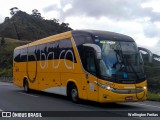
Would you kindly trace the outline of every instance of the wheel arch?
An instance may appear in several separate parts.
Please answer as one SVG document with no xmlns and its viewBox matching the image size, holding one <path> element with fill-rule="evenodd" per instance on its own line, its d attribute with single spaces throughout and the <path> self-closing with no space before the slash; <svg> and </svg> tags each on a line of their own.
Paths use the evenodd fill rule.
<svg viewBox="0 0 160 120">
<path fill-rule="evenodd" d="M 77 85 L 79 84 L 75 81 L 77 80 L 73 80 L 72 79 L 68 80 L 66 89 L 67 95 L 68 96 L 69 96 L 69 92 L 71 89 L 72 84 L 73 84 L 77 87 L 79 98 L 81 98 L 80 89 L 80 85 Z"/>
<path fill-rule="evenodd" d="M 26 75 L 23 79 L 23 88 L 26 80 L 27 81 L 29 85 L 28 77 L 27 79 Z"/>
</svg>

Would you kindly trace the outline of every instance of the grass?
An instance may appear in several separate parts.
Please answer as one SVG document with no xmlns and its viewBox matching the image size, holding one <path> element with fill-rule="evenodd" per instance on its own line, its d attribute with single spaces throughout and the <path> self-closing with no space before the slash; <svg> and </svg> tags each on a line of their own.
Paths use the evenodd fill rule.
<svg viewBox="0 0 160 120">
<path fill-rule="evenodd" d="M 159 101 L 160 101 L 160 90 L 159 93 L 153 93 L 152 91 L 152 93 L 148 91 L 148 95 L 147 93 L 148 100 Z"/>
<path fill-rule="evenodd" d="M 12 67 L 9 67 L 7 70 L 6 68 L 2 69 L 0 67 L 0 76 L 11 77 L 12 75 Z"/>
</svg>

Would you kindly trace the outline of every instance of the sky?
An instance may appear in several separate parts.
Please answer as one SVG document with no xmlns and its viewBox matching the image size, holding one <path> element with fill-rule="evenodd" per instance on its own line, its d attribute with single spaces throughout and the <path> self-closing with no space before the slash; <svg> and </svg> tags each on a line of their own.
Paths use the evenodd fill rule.
<svg viewBox="0 0 160 120">
<path fill-rule="evenodd" d="M 145 47 L 149 49 L 154 53 L 160 55 L 160 9 L 159 4 L 160 6 L 160 0 L 6 0 L 1 2 L 0 13 L 0 22 L 1 24 L 6 16 L 11 17 L 10 12 L 10 8 L 17 7 L 21 10 L 31 14 L 33 9 L 37 9 L 45 19 L 50 19 L 57 18 L 60 22 L 64 22 L 69 23 L 69 26 L 74 29 L 90 29 L 110 31 L 119 33 L 131 36 L 136 42 L 138 46 Z"/>
</svg>

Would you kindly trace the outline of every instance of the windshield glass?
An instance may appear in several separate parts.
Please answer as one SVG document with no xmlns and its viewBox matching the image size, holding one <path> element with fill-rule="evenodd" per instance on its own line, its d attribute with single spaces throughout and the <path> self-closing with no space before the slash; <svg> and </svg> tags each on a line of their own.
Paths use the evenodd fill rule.
<svg viewBox="0 0 160 120">
<path fill-rule="evenodd" d="M 121 80 L 128 79 L 126 80 L 141 79 L 138 77 L 142 77 L 141 73 L 142 74 L 144 73 L 143 68 L 143 63 L 142 59 L 135 42 L 114 41 L 109 40 L 100 40 L 98 43 L 101 49 L 101 58 L 99 65 L 100 71 L 100 75 L 103 77 L 111 77 L 115 79 L 116 80 Z"/>
</svg>

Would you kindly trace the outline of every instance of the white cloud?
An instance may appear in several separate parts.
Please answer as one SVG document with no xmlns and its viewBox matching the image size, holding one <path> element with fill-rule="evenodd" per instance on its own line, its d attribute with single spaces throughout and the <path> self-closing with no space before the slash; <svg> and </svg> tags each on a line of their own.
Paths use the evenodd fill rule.
<svg viewBox="0 0 160 120">
<path fill-rule="evenodd" d="M 72 6 L 71 4 L 68 4 L 64 6 L 63 11 L 64 12 L 65 12 L 73 7 Z"/>
<path fill-rule="evenodd" d="M 51 11 L 53 12 L 49 12 L 45 13 L 45 19 L 51 19 L 56 18 L 56 19 L 60 17 L 58 16 L 60 16 L 58 11 Z M 43 13 L 42 16 L 43 18 Z"/>
<path fill-rule="evenodd" d="M 159 39 L 158 38 L 154 39 L 145 36 L 145 34 L 143 34 L 143 26 L 141 22 L 131 21 L 118 21 L 112 20 L 108 18 L 104 17 L 102 17 L 98 19 L 91 17 L 87 17 L 83 15 L 81 16 L 71 17 L 67 17 L 65 22 L 70 23 L 71 27 L 75 29 L 93 29 L 100 30 L 113 31 L 119 33 L 128 35 L 132 37 L 136 41 L 139 46 L 152 47 L 156 45 Z"/>
<path fill-rule="evenodd" d="M 154 52 L 160 50 L 160 48 L 156 46 L 157 50 L 153 48 L 158 44 L 160 47 L 160 41 L 159 44 L 160 38 L 160 33 L 159 35 L 160 27 L 160 12 L 159 14 L 160 9 L 159 4 L 160 6 L 160 1 L 158 0 L 136 0 L 132 1 L 126 0 L 99 0 L 95 1 L 87 0 L 84 5 L 83 1 L 79 0 L 73 0 L 75 1 L 71 1 L 73 7 L 66 12 L 61 12 L 61 19 L 66 21 L 66 22 L 70 23 L 71 27 L 75 29 L 95 29 L 111 31 L 120 33 L 128 35 L 135 39 L 138 45 L 144 47 L 151 48 Z M 63 6 L 65 5 L 63 0 Z"/>
<path fill-rule="evenodd" d="M 28 13 L 31 14 L 33 9 L 35 9 L 39 10 L 39 11 L 42 15 L 43 16 L 45 17 L 45 13 L 43 12 L 43 8 L 50 5 L 56 4 L 58 5 L 60 1 L 61 0 L 47 0 L 47 2 L 43 0 L 7 0 L 3 1 L 3 4 L 1 4 L 0 11 L 1 16 L 2 14 L 3 20 L 1 19 L 2 22 L 6 16 L 10 16 L 10 11 L 9 9 L 13 7 L 18 7 L 19 9 Z"/>
<path fill-rule="evenodd" d="M 160 17 L 158 13 L 153 11 L 153 8 L 149 7 L 143 7 L 143 5 L 142 4 L 147 2 L 150 0 L 131 0 L 133 1 L 127 0 L 89 0 L 85 1 L 85 3 L 81 0 L 61 0 L 61 8 L 63 8 L 66 6 L 64 5 L 71 4 L 72 6 L 72 8 L 66 12 L 67 11 L 63 12 L 62 10 L 58 11 L 61 12 L 61 19 L 65 19 L 67 17 L 74 16 L 78 16 L 81 14 L 85 15 L 89 17 L 94 17 L 98 19 L 98 18 L 103 16 L 107 17 L 111 19 L 120 20 L 122 21 L 129 20 L 141 19 L 149 17 L 151 21 L 159 21 Z"/>
<path fill-rule="evenodd" d="M 145 8 L 152 8 L 154 12 L 160 12 L 160 6 L 159 8 L 160 2 L 160 0 L 152 0 L 150 1 L 149 1 L 145 3 L 142 4 L 142 7 Z"/>
<path fill-rule="evenodd" d="M 140 46 L 149 48 L 148 47 L 150 48 L 156 46 L 159 40 L 160 39 L 153 39 L 149 38 L 142 34 L 136 34 L 134 38 L 138 44 Z"/>
<path fill-rule="evenodd" d="M 160 26 L 158 26 L 158 23 L 146 22 L 147 23 L 143 23 L 144 31 L 145 36 L 151 38 L 153 38 L 160 37 L 160 33 L 159 35 L 160 31 L 159 33 L 160 29 Z"/>
</svg>

